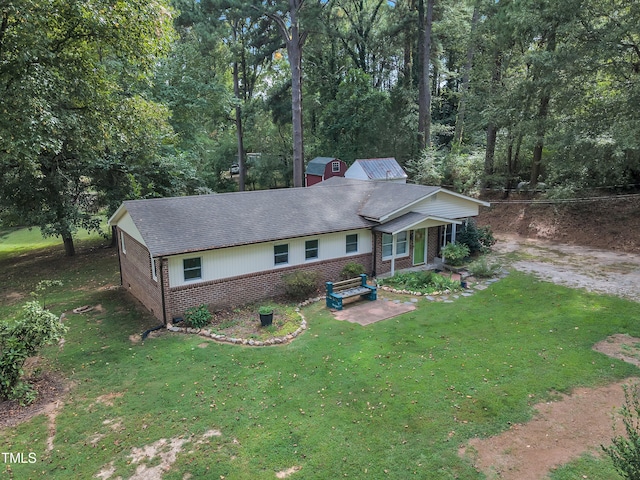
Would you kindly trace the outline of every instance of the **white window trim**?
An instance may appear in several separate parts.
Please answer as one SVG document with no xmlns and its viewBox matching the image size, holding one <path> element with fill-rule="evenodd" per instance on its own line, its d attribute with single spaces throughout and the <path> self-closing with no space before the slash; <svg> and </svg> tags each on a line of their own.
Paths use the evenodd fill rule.
<svg viewBox="0 0 640 480">
<path fill-rule="evenodd" d="M 274 266 L 277 267 L 289 265 L 290 254 L 290 250 L 288 242 L 284 244 L 274 244 L 273 257 L 274 262 Z M 287 249 L 286 254 L 286 261 L 284 262 L 277 262 L 276 259 L 278 255 L 282 256 L 283 254 L 284 253 L 276 254 L 275 248 L 276 250 L 276 247 L 283 247 L 284 245 Z"/>
<path fill-rule="evenodd" d="M 157 273 L 157 266 L 154 258 L 150 253 L 151 269 L 152 279 L 157 282 L 158 278 Z"/>
<path fill-rule="evenodd" d="M 341 169 L 340 166 L 340 162 L 336 161 L 332 161 L 331 170 L 332 168 L 332 173 L 339 173 Z"/>
<path fill-rule="evenodd" d="M 347 234 L 345 237 L 345 254 L 348 255 L 355 255 L 359 253 L 359 241 L 360 239 L 358 234 L 354 234 Z M 349 235 L 350 236 L 355 236 L 356 240 L 355 244 L 356 248 L 354 251 L 347 251 L 348 245 L 349 245 L 348 240 Z"/>
<path fill-rule="evenodd" d="M 189 283 L 201 281 L 203 278 L 203 264 L 202 257 L 188 257 L 182 259 L 183 263 L 183 280 L 185 283 Z M 198 277 L 191 278 L 187 279 L 185 276 L 185 271 L 184 262 L 187 260 L 192 260 L 195 259 L 199 259 L 200 261 L 200 267 L 199 265 L 200 272 L 200 276 Z M 193 267 L 188 269 L 189 271 L 194 270 L 197 268 Z"/>
<path fill-rule="evenodd" d="M 307 239 L 306 241 L 305 239 L 304 250 L 304 254 L 305 262 L 309 262 L 318 260 L 320 257 L 320 246 L 319 239 Z M 315 249 L 316 251 L 316 256 L 314 257 L 307 258 L 307 242 L 311 242 L 313 241 L 317 242 L 317 245 Z"/>
<path fill-rule="evenodd" d="M 404 242 L 406 246 L 405 252 L 401 254 L 397 254 L 398 246 L 399 241 L 397 235 L 391 235 L 392 241 L 391 243 L 392 247 L 392 254 L 386 256 L 382 254 L 382 260 L 389 260 L 393 258 L 403 258 L 409 256 L 409 236 L 406 231 L 401 233 L 407 234 L 406 239 Z M 391 234 L 383 234 L 382 241 L 383 241 L 385 235 L 389 235 Z"/>
</svg>

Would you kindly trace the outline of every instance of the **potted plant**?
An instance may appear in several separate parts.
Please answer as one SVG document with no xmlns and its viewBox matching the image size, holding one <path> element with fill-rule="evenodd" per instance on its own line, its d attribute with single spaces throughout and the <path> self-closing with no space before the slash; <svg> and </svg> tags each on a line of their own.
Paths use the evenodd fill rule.
<svg viewBox="0 0 640 480">
<path fill-rule="evenodd" d="M 270 306 L 261 306 L 259 309 L 259 313 L 261 324 L 261 326 L 268 326 L 272 324 L 273 318 L 273 308 Z"/>
</svg>

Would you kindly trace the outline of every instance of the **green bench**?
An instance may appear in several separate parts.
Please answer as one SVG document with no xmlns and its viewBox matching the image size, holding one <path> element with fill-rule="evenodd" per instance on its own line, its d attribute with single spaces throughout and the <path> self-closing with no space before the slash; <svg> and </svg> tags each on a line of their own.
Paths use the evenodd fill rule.
<svg viewBox="0 0 640 480">
<path fill-rule="evenodd" d="M 374 286 L 367 285 L 367 275 L 362 273 L 359 277 L 337 282 L 326 282 L 326 304 L 329 309 L 342 310 L 343 306 L 343 299 L 358 296 L 372 301 L 377 299 L 377 288 Z"/>
</svg>

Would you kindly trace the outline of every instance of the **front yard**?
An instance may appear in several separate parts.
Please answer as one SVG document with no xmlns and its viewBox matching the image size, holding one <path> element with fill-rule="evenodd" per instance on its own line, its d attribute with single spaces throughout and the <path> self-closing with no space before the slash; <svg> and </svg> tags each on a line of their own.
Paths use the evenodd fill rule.
<svg viewBox="0 0 640 480">
<path fill-rule="evenodd" d="M 415 311 L 364 327 L 335 320 L 320 301 L 302 309 L 309 328 L 288 345 L 253 348 L 203 341 L 202 337 L 168 333 L 139 342 L 139 334 L 158 323 L 117 287 L 117 262 L 113 251 L 85 246 L 78 257 L 69 261 L 52 252 L 1 260 L 0 314 L 10 319 L 40 278 L 57 279 L 61 270 L 65 287 L 47 300 L 55 314 L 67 312 L 68 333 L 64 345 L 47 348 L 39 366 L 64 378 L 70 390 L 56 407 L 26 422 L 0 430 L 0 452 L 35 454 L 36 463 L 0 463 L 6 478 L 121 478 L 310 479 L 365 478 L 481 479 L 485 477 L 458 450 L 472 438 L 494 435 L 531 418 L 534 405 L 575 388 L 604 385 L 638 374 L 636 367 L 592 350 L 594 344 L 617 332 L 640 337 L 636 303 L 556 286 L 516 272 L 471 297 L 463 297 L 450 304 L 420 299 Z M 587 478 L 618 479 L 608 459 L 587 456 L 551 474 L 553 479 Z M 81 304 L 99 307 L 82 314 L 69 313 Z M 232 316 L 219 324 L 231 328 Z"/>
</svg>

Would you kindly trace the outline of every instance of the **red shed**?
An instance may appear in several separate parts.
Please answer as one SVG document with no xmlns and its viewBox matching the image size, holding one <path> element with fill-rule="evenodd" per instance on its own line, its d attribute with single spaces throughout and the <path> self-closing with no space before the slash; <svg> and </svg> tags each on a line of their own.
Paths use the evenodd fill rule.
<svg viewBox="0 0 640 480">
<path fill-rule="evenodd" d="M 310 186 L 332 177 L 338 176 L 343 178 L 348 166 L 341 160 L 337 158 L 325 157 L 316 157 L 308 163 L 305 175 L 305 182 L 306 186 Z"/>
</svg>

